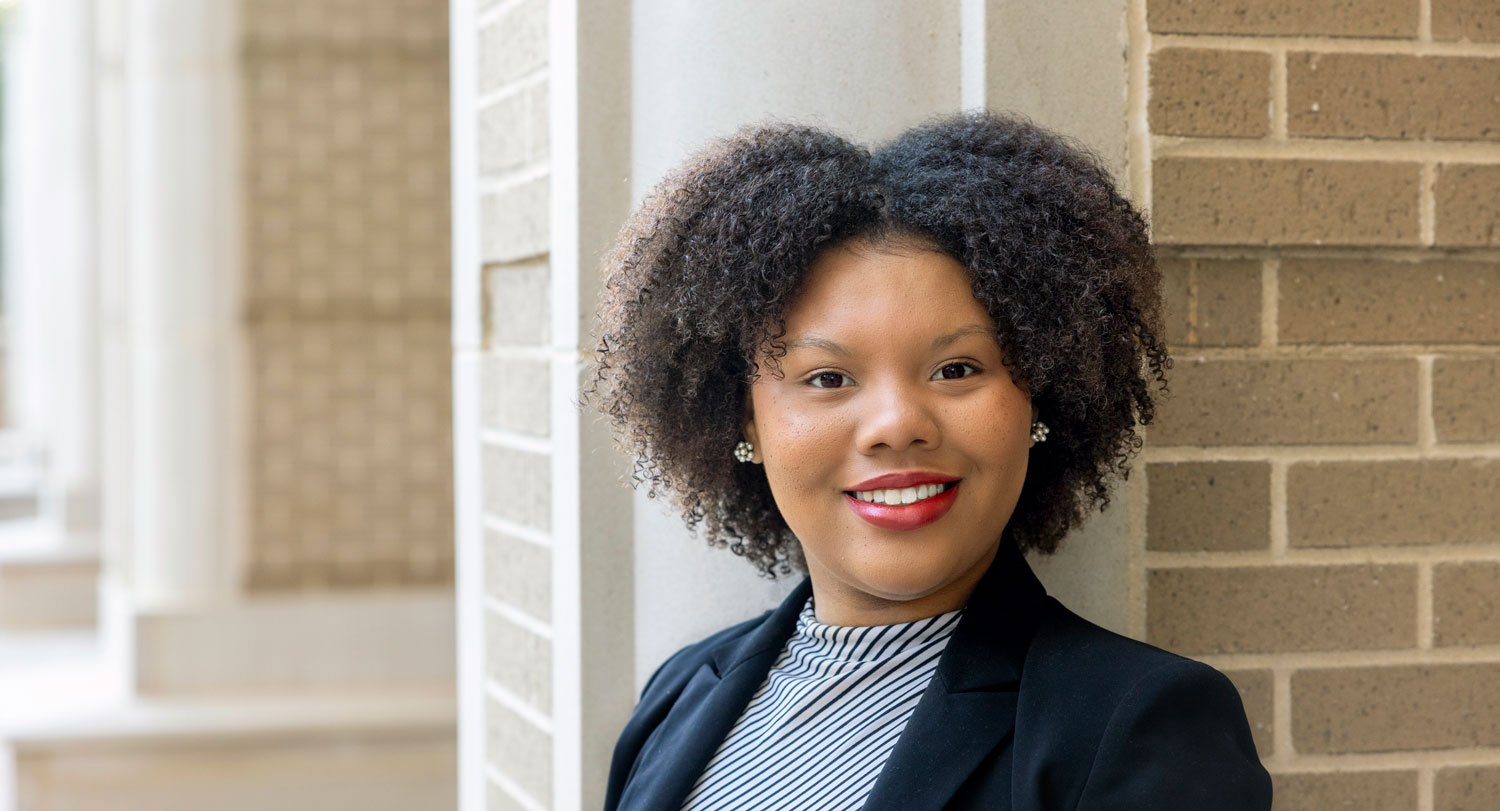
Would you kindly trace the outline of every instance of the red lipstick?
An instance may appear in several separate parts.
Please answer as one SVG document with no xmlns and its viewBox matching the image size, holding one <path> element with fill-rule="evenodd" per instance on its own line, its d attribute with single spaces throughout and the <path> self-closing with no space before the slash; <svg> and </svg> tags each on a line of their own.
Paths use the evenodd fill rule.
<svg viewBox="0 0 1500 811">
<path fill-rule="evenodd" d="M 918 486 L 924 484 L 941 484 L 959 481 L 959 477 L 930 472 L 918 471 L 885 474 L 864 481 L 847 489 L 851 491 L 860 492 L 882 489 L 898 489 Z"/>
<path fill-rule="evenodd" d="M 894 530 L 913 530 L 935 522 L 946 514 L 953 505 L 960 485 L 958 481 L 949 477 L 934 480 L 930 478 L 902 485 L 886 484 L 884 476 L 859 485 L 860 491 L 932 483 L 951 482 L 942 493 L 914 503 L 902 505 L 878 504 L 861 500 L 849 493 L 845 493 L 846 501 L 853 512 L 868 523 L 878 528 Z"/>
</svg>

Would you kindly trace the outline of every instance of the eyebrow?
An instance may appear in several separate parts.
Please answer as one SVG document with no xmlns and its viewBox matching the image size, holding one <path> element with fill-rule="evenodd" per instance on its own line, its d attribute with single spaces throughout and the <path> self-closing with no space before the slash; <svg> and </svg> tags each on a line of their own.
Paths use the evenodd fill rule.
<svg viewBox="0 0 1500 811">
<path fill-rule="evenodd" d="M 970 324 L 934 339 L 931 345 L 932 349 L 941 349 L 948 346 L 964 337 L 975 335 L 994 337 L 993 331 L 984 325 Z M 843 355 L 851 354 L 848 350 L 832 340 L 815 335 L 803 337 L 787 343 L 787 349 L 808 348 L 822 349 L 831 353 Z"/>
</svg>

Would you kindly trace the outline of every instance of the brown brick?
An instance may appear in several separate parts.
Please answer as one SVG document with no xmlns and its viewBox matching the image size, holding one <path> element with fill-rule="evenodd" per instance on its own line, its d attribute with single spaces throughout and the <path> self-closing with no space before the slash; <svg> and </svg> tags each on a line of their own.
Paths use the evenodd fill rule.
<svg viewBox="0 0 1500 811">
<path fill-rule="evenodd" d="M 1416 644 L 1416 568 L 1408 565 L 1350 565 L 1342 566 L 1290 566 L 1152 569 L 1148 575 L 1147 638 L 1151 643 L 1185 654 L 1207 654 L 1400 648 Z"/>
<path fill-rule="evenodd" d="M 1224 0 L 1217 2 L 1198 0 L 1152 0 L 1148 5 L 1148 25 L 1152 31 L 1168 33 L 1208 33 L 1262 35 L 1320 35 L 1376 37 L 1412 37 L 1417 33 L 1418 0 L 1272 0 Z"/>
<path fill-rule="evenodd" d="M 1273 774 L 1274 811 L 1415 811 L 1418 801 L 1418 773 L 1414 771 L 1391 771 L 1385 772 L 1287 773 Z"/>
<path fill-rule="evenodd" d="M 1500 539 L 1500 459 L 1455 460 L 1453 459 L 1360 461 L 1294 464 L 1288 469 L 1288 542 L 1295 547 L 1341 547 L 1495 542 Z"/>
<path fill-rule="evenodd" d="M 1434 360 L 1433 373 L 1433 417 L 1438 440 L 1444 442 L 1492 442 L 1500 439 L 1500 408 L 1495 407 L 1497 396 L 1500 392 L 1500 358 L 1470 357 L 1442 357 Z"/>
<path fill-rule="evenodd" d="M 1402 751 L 1500 745 L 1500 663 L 1378 666 L 1302 670 L 1291 675 L 1293 744 L 1297 752 L 1308 754 Z"/>
<path fill-rule="evenodd" d="M 1500 5 L 1491 0 L 1431 0 L 1431 26 L 1434 39 L 1443 40 L 1466 39 L 1478 42 L 1489 42 L 1500 41 Z"/>
<path fill-rule="evenodd" d="M 1436 214 L 1436 243 L 1440 246 L 1477 246 L 1500 247 L 1500 165 L 1479 165 L 1445 164 L 1439 166 L 1434 190 Z"/>
<path fill-rule="evenodd" d="M 1285 259 L 1280 267 L 1278 322 L 1282 343 L 1500 343 L 1500 263 L 1436 261 L 1415 263 L 1368 260 Z"/>
<path fill-rule="evenodd" d="M 1240 694 L 1258 754 L 1263 759 L 1274 753 L 1273 676 L 1270 670 L 1225 671 L 1225 673 Z"/>
<path fill-rule="evenodd" d="M 1493 811 L 1500 806 L 1500 767 L 1490 766 L 1471 766 L 1440 769 L 1436 774 L 1434 784 L 1435 798 L 1434 811 Z"/>
<path fill-rule="evenodd" d="M 1260 137 L 1269 134 L 1270 74 L 1270 54 L 1261 52 L 1178 48 L 1169 48 L 1153 53 L 1150 58 L 1150 127 L 1152 132 L 1168 135 L 1247 137 Z"/>
<path fill-rule="evenodd" d="M 1418 241 L 1419 168 L 1415 163 L 1170 157 L 1155 161 L 1153 172 L 1153 234 L 1157 242 L 1175 244 L 1413 245 Z"/>
<path fill-rule="evenodd" d="M 1149 549 L 1168 551 L 1219 551 L 1263 549 L 1269 546 L 1269 464 L 1262 462 L 1151 463 L 1146 469 L 1149 489 L 1147 545 Z"/>
<path fill-rule="evenodd" d="M 1288 134 L 1295 136 L 1372 138 L 1500 140 L 1500 59 L 1392 54 L 1318 53 L 1299 52 L 1287 54 Z"/>
<path fill-rule="evenodd" d="M 1479 645 L 1500 643 L 1500 605 L 1495 600 L 1500 594 L 1500 563 L 1483 561 L 1439 564 L 1433 568 L 1433 606 L 1434 640 L 1436 645 Z"/>
<path fill-rule="evenodd" d="M 1359 359 L 1211 360 L 1180 356 L 1172 372 L 1170 395 L 1161 403 L 1158 420 L 1150 429 L 1149 441 L 1157 445 L 1352 444 L 1413 442 L 1416 438 L 1417 361 L 1400 359 Z"/>
<path fill-rule="evenodd" d="M 1242 346 L 1259 344 L 1260 338 L 1261 298 L 1261 262 L 1254 260 L 1226 260 L 1191 258 L 1163 258 L 1159 263 L 1163 276 L 1163 300 L 1168 345 L 1183 347 L 1210 346 Z"/>
</svg>

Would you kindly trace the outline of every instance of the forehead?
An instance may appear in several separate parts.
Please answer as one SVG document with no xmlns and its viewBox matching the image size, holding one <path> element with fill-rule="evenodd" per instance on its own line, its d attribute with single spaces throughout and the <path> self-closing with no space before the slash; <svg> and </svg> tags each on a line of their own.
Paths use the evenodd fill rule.
<svg viewBox="0 0 1500 811">
<path fill-rule="evenodd" d="M 808 333 L 872 334 L 891 338 L 908 333 L 944 333 L 975 322 L 987 327 L 993 336 L 995 327 L 982 303 L 974 297 L 969 273 L 958 261 L 943 253 L 925 248 L 858 243 L 832 248 L 820 255 L 811 265 L 796 298 L 785 314 L 787 337 L 794 340 Z"/>
</svg>

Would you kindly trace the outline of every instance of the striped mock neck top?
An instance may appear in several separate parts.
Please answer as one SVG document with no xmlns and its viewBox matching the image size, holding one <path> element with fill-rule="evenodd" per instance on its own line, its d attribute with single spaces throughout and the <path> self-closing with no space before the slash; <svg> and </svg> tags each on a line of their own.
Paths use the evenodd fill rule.
<svg viewBox="0 0 1500 811">
<path fill-rule="evenodd" d="M 962 609 L 913 622 L 881 626 L 830 626 L 817 621 L 811 597 L 800 614 L 795 632 L 686 798 L 683 811 L 805 811 L 861 808 L 937 667 L 938 661 L 962 613 Z"/>
</svg>

